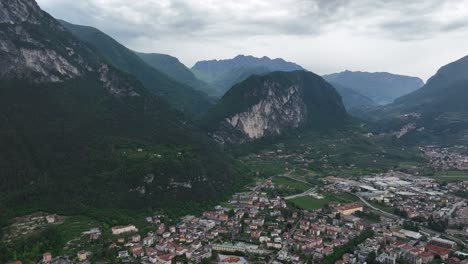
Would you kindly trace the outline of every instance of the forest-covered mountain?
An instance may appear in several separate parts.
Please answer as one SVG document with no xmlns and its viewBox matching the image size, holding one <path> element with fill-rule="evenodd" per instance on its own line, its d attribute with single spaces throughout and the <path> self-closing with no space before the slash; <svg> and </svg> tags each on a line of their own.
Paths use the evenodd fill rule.
<svg viewBox="0 0 468 264">
<path fill-rule="evenodd" d="M 206 114 L 202 122 L 204 126 L 217 141 L 228 144 L 240 144 L 260 139 L 281 135 L 290 131 L 300 129 L 323 129 L 342 125 L 348 118 L 340 96 L 333 87 L 319 76 L 313 73 L 304 71 L 295 71 L 293 72 L 274 72 L 262 76 L 255 75 L 236 85 L 227 92 L 215 107 Z"/>
<path fill-rule="evenodd" d="M 361 94 L 350 88 L 344 86 L 338 83 L 329 83 L 335 88 L 342 98 L 344 106 L 349 113 L 354 115 L 356 112 L 357 116 L 361 112 L 371 108 L 376 107 L 376 104 L 369 98 Z"/>
<path fill-rule="evenodd" d="M 192 68 L 192 70 L 198 78 L 210 84 L 214 88 L 216 93 L 213 95 L 221 96 L 234 85 L 245 80 L 250 76 L 255 74 L 258 75 L 264 74 L 275 71 L 285 71 L 287 72 L 299 70 L 303 70 L 303 68 L 295 63 L 289 62 L 279 58 L 275 59 L 271 59 L 267 57 L 258 58 L 250 56 L 239 55 L 232 59 L 201 61 L 196 63 Z"/>
<path fill-rule="evenodd" d="M 415 129 L 408 133 L 405 140 L 410 143 L 418 143 L 422 141 L 429 143 L 453 144 L 464 143 L 468 142 L 468 105 L 466 101 L 468 97 L 468 56 L 467 56 L 440 68 L 434 76 L 429 79 L 425 86 L 414 92 L 400 98 L 396 99 L 394 103 L 382 108 L 376 109 L 371 114 L 374 120 L 379 119 L 380 124 L 384 127 L 390 127 L 394 129 L 410 124 Z"/>
<path fill-rule="evenodd" d="M 199 130 L 180 112 L 174 109 L 163 99 L 153 94 L 135 78 L 114 67 L 97 49 L 78 39 L 50 15 L 42 11 L 33 0 L 5 0 L 0 2 L 0 144 L 0 167 L 2 171 L 0 179 L 0 208 L 0 216 L 8 211 L 32 208 L 54 212 L 76 213 L 89 207 L 112 207 L 139 208 L 153 206 L 177 206 L 177 202 L 202 201 L 214 199 L 223 195 L 235 185 L 242 183 L 242 179 L 229 158 L 204 133 Z M 165 85 L 156 82 L 154 87 Z"/>
<path fill-rule="evenodd" d="M 179 79 L 175 80 L 162 71 L 149 65 L 135 53 L 104 33 L 95 28 L 71 24 L 64 21 L 60 21 L 62 25 L 82 41 L 87 43 L 93 47 L 97 52 L 103 55 L 108 62 L 118 69 L 134 76 L 151 92 L 164 98 L 172 105 L 178 109 L 190 115 L 195 115 L 206 111 L 211 105 L 211 101 L 205 93 L 197 90 L 190 86 L 182 83 Z"/>
<path fill-rule="evenodd" d="M 380 105 L 383 105 L 391 103 L 397 98 L 410 93 L 418 89 L 424 85 L 423 81 L 420 78 L 400 75 L 383 72 L 369 73 L 371 72 L 363 72 L 343 71 L 345 72 L 336 73 L 323 76 L 323 78 L 330 82 L 338 84 L 352 89 L 360 94 L 369 98 L 376 103 Z"/>
<path fill-rule="evenodd" d="M 156 53 L 147 53 L 135 52 L 139 57 L 149 65 L 158 70 L 164 73 L 173 79 L 177 81 L 192 87 L 198 90 L 203 91 L 209 94 L 213 94 L 214 90 L 206 83 L 198 79 L 191 70 L 182 63 L 175 57 L 169 55 Z"/>
</svg>

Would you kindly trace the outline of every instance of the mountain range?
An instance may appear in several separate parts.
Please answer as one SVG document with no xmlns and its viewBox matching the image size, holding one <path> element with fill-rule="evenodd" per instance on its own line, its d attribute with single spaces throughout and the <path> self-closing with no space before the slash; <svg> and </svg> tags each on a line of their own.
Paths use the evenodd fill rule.
<svg viewBox="0 0 468 264">
<path fill-rule="evenodd" d="M 267 57 L 258 58 L 251 56 L 239 55 L 234 58 L 222 60 L 217 60 L 199 61 L 191 69 L 198 78 L 211 85 L 215 91 L 214 95 L 221 96 L 234 85 L 246 79 L 250 76 L 256 74 L 263 74 L 275 71 L 285 71 L 287 72 L 299 70 L 304 70 L 302 67 L 294 63 L 286 61 L 282 59 L 271 59 Z"/>
<path fill-rule="evenodd" d="M 383 105 L 391 103 L 396 99 L 412 92 L 418 89 L 424 85 L 424 83 L 420 78 L 400 75 L 393 74 L 385 72 L 379 72 L 373 73 L 367 72 L 363 72 L 343 71 L 345 72 L 336 73 L 323 76 L 325 80 L 329 81 L 329 82 L 338 84 L 351 89 L 360 94 L 371 99 L 375 104 Z"/>
</svg>

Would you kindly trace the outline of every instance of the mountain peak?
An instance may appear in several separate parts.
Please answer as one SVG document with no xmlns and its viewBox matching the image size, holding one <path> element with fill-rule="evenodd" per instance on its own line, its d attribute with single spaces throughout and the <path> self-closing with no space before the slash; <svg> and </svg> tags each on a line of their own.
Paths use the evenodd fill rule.
<svg viewBox="0 0 468 264">
<path fill-rule="evenodd" d="M 243 55 L 241 54 L 231 59 L 218 60 L 200 61 L 195 64 L 192 68 L 192 70 L 198 78 L 216 88 L 221 95 L 235 84 L 240 82 L 255 74 L 262 74 L 277 71 L 292 72 L 290 71 L 304 70 L 304 68 L 295 63 L 286 61 L 280 58 L 272 59 L 266 56 L 260 58 L 249 55 Z"/>
</svg>

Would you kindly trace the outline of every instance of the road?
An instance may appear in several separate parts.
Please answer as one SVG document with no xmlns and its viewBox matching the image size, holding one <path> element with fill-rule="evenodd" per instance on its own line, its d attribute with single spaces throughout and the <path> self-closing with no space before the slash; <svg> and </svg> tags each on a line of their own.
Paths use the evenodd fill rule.
<svg viewBox="0 0 468 264">
<path fill-rule="evenodd" d="M 364 204 L 378 213 L 386 217 L 388 217 L 392 219 L 403 220 L 407 220 L 399 216 L 386 212 L 381 209 L 374 206 L 368 202 L 362 197 L 351 192 L 346 192 L 360 199 Z M 419 227 L 420 231 L 422 231 L 432 235 L 437 235 L 454 241 L 466 247 L 466 243 L 460 239 L 457 238 L 452 236 L 445 233 L 441 233 L 424 227 Z"/>
<path fill-rule="evenodd" d="M 295 198 L 309 195 L 309 194 L 314 192 L 317 188 L 318 187 L 313 187 L 309 189 L 302 193 L 297 194 L 285 197 L 283 198 L 286 200 L 294 199 Z"/>
<path fill-rule="evenodd" d="M 313 187 L 307 190 L 302 193 L 297 194 L 285 197 L 283 198 L 286 200 L 294 199 L 295 198 L 299 197 L 306 196 L 315 191 L 317 187 L 312 185 L 312 184 L 303 180 L 298 179 L 294 177 L 288 176 L 291 175 L 293 171 L 291 169 L 291 171 L 279 176 L 283 177 L 299 182 L 306 184 Z"/>
</svg>

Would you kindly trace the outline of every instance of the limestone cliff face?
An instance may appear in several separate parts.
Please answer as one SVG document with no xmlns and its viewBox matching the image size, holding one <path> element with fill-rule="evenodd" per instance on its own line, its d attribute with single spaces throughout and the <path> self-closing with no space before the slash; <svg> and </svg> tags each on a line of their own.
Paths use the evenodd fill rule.
<svg viewBox="0 0 468 264">
<path fill-rule="evenodd" d="M 98 76 L 110 93 L 116 96 L 135 96 L 139 94 L 131 88 L 131 84 L 122 78 L 118 79 L 113 68 L 108 65 L 84 44 L 71 35 L 65 28 L 52 17 L 41 10 L 34 0 L 1 0 L 0 5 L 0 79 L 24 79 L 35 83 L 54 82 L 61 82 L 91 75 Z"/>
<path fill-rule="evenodd" d="M 304 121 L 307 114 L 307 110 L 305 105 L 301 98 L 301 91 L 297 85 L 293 85 L 284 89 L 279 89 L 279 84 L 271 81 L 265 81 L 263 89 L 265 89 L 265 98 L 256 104 L 251 106 L 245 111 L 225 118 L 221 127 L 233 128 L 241 132 L 246 139 L 259 139 L 265 136 L 271 136 L 280 135 L 283 130 L 295 128 L 299 127 Z M 216 138 L 223 138 L 216 133 L 224 133 L 220 131 L 213 134 Z"/>
<path fill-rule="evenodd" d="M 206 118 L 204 123 L 210 123 L 210 135 L 221 143 L 232 144 L 241 144 L 267 137 L 272 137 L 280 135 L 287 131 L 293 130 L 304 126 L 319 127 L 325 124 L 324 120 L 329 119 L 338 120 L 345 119 L 347 115 L 340 98 L 332 87 L 318 76 L 309 72 L 300 71 L 290 73 L 278 72 L 263 76 L 254 76 L 232 88 Z"/>
</svg>

